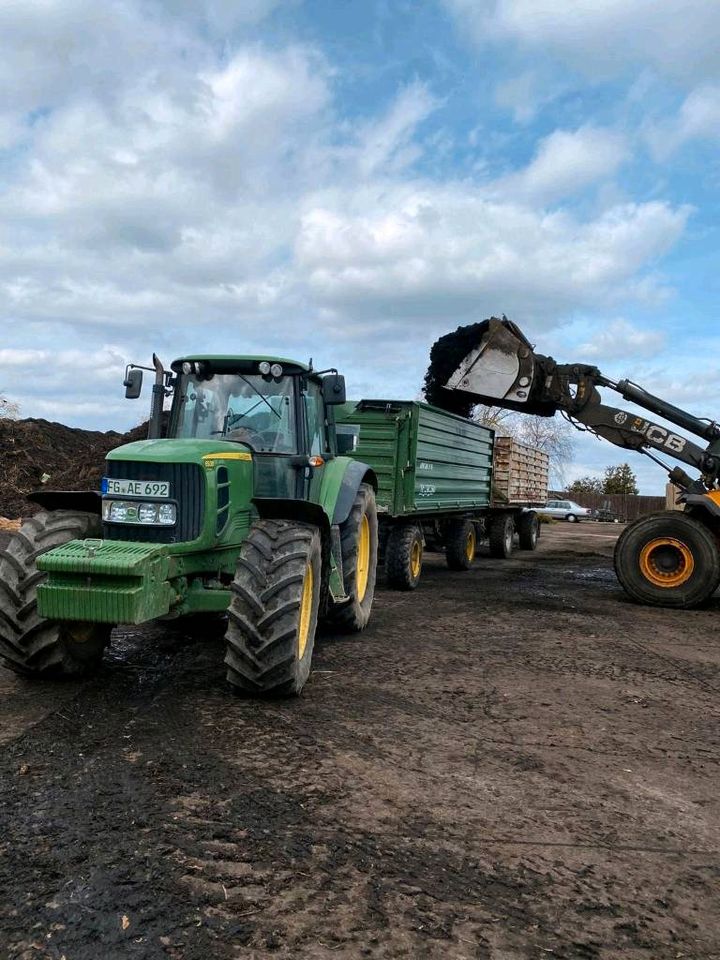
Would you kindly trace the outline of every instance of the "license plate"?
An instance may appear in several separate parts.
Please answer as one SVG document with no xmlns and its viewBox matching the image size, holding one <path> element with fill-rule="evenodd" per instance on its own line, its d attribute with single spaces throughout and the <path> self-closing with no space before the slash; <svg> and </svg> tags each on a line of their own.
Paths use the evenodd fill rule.
<svg viewBox="0 0 720 960">
<path fill-rule="evenodd" d="M 105 477 L 102 481 L 102 493 L 111 495 L 132 496 L 147 498 L 170 498 L 170 483 L 166 481 L 144 481 L 109 478 Z"/>
</svg>

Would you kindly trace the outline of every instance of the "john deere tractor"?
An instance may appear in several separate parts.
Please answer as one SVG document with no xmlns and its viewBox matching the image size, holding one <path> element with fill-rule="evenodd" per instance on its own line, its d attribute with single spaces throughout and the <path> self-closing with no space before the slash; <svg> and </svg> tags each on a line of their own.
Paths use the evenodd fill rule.
<svg viewBox="0 0 720 960">
<path fill-rule="evenodd" d="M 144 368 L 155 371 L 148 439 L 119 447 L 108 454 L 101 492 L 44 491 L 31 497 L 43 510 L 25 522 L 0 556 L 0 653 L 8 667 L 25 676 L 84 675 L 98 668 L 114 625 L 194 617 L 227 614 L 226 651 L 227 678 L 233 687 L 250 694 L 298 694 L 309 676 L 318 621 L 327 620 L 338 630 L 359 631 L 367 624 L 373 603 L 377 555 L 376 476 L 367 465 L 342 455 L 341 445 L 353 439 L 335 433 L 334 408 L 345 401 L 344 378 L 335 371 L 315 372 L 311 366 L 281 358 L 241 356 L 190 356 L 175 361 L 167 372 L 155 356 L 153 369 L 130 365 L 125 374 L 126 397 L 139 397 Z M 173 396 L 168 420 L 163 408 L 167 396 Z"/>
</svg>

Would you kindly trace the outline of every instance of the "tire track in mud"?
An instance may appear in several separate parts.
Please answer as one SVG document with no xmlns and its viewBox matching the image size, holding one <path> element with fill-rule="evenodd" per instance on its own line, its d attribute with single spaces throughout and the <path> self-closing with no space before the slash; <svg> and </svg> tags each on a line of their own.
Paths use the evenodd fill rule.
<svg viewBox="0 0 720 960">
<path fill-rule="evenodd" d="M 8 828 L 0 837 L 0 875 L 6 912 L 0 922 L 11 960 L 115 957 L 353 957 L 641 957 L 712 956 L 718 931 L 701 920 L 717 916 L 718 857 L 715 849 L 676 843 L 668 828 L 673 796 L 644 797 L 613 760 L 652 761 L 647 783 L 659 791 L 658 764 L 684 780 L 688 795 L 713 805 L 712 777 L 705 772 L 708 728 L 696 717 L 710 707 L 710 692 L 606 635 L 617 628 L 640 629 L 603 578 L 569 578 L 562 556 L 541 569 L 533 557 L 513 567 L 517 576 L 477 570 L 467 578 L 429 567 L 428 583 L 410 601 L 382 591 L 374 623 L 363 636 L 320 644 L 315 677 L 299 702 L 257 703 L 232 698 L 223 687 L 221 644 L 153 631 L 118 635 L 115 653 L 98 679 L 82 687 L 71 701 L 5 746 L 0 764 L 0 813 Z M 686 751 L 662 754 L 654 736 L 671 708 L 680 713 Z M 679 809 L 677 834 L 688 839 L 711 807 Z M 580 607 L 570 618 L 527 593 L 536 583 L 554 597 Z M 694 624 L 706 643 L 714 633 L 712 617 L 702 614 Z M 603 568 L 595 557 L 572 562 L 578 574 Z M 603 633 L 595 647 L 582 646 L 579 634 Z M 636 692 L 655 698 L 647 710 L 631 701 Z M 593 743 L 591 731 L 602 723 L 612 729 Z M 673 704 L 675 686 L 686 699 Z M 572 696 L 582 681 L 584 700 Z M 553 620 L 538 630 L 544 612 Z M 661 625 L 654 610 L 646 622 Z"/>
</svg>

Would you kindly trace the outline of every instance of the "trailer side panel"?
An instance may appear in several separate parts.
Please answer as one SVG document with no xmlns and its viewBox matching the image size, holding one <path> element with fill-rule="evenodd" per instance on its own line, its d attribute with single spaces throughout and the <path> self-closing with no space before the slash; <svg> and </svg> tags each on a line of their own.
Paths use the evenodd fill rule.
<svg viewBox="0 0 720 960">
<path fill-rule="evenodd" d="M 549 469 L 549 458 L 547 453 L 534 447 L 519 442 L 509 437 L 496 437 L 495 442 L 493 476 L 493 500 L 499 504 L 517 505 L 544 505 L 547 500 Z"/>
<path fill-rule="evenodd" d="M 337 412 L 337 423 L 359 427 L 359 443 L 351 455 L 371 465 L 379 478 L 378 504 L 391 516 L 430 515 L 474 510 L 489 507 L 491 496 L 493 430 L 425 404 L 408 401 L 363 400 L 357 403 L 348 403 Z"/>
</svg>

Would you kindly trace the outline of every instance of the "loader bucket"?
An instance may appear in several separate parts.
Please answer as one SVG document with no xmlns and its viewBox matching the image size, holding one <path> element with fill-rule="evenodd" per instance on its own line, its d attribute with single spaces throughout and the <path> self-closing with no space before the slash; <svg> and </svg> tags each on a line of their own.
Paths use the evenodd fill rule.
<svg viewBox="0 0 720 960">
<path fill-rule="evenodd" d="M 436 341 L 431 352 L 431 361 L 426 378 L 426 396 L 429 402 L 467 416 L 476 403 L 516 410 L 533 415 L 553 416 L 559 406 L 544 397 L 546 378 L 556 365 L 551 359 L 534 353 L 532 346 L 515 324 L 506 319 L 491 318 L 478 324 L 462 327 Z"/>
</svg>

